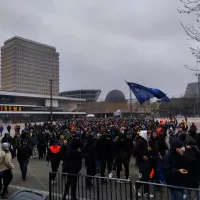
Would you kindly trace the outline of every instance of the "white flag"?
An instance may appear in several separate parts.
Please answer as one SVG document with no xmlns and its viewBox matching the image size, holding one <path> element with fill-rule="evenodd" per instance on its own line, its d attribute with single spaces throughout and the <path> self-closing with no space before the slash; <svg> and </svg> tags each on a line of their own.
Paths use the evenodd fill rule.
<svg viewBox="0 0 200 200">
<path fill-rule="evenodd" d="M 121 110 L 119 109 L 115 112 L 114 113 L 115 118 L 117 116 L 121 116 Z"/>
</svg>

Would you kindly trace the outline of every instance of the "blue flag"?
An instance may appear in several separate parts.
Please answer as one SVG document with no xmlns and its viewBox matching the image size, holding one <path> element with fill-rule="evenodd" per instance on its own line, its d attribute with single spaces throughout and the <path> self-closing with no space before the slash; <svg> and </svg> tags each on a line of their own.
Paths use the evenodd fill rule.
<svg viewBox="0 0 200 200">
<path fill-rule="evenodd" d="M 170 102 L 170 99 L 166 96 L 162 98 L 161 97 L 161 101 L 166 102 L 166 103 Z"/>
<path fill-rule="evenodd" d="M 126 82 L 130 88 L 131 90 L 134 94 L 140 104 L 142 104 L 146 101 L 152 98 L 157 97 L 155 98 L 159 99 L 164 102 L 170 102 L 170 100 L 166 95 L 165 93 L 158 89 L 154 88 L 150 88 L 134 83 L 130 82 Z"/>
<path fill-rule="evenodd" d="M 150 91 L 151 89 L 153 93 L 156 98 L 161 99 L 166 96 L 166 94 L 160 90 L 155 88 L 150 88 Z"/>
<path fill-rule="evenodd" d="M 142 104 L 146 101 L 154 97 L 154 95 L 152 91 L 148 88 L 141 85 L 135 83 L 127 82 L 127 83 L 131 90 L 134 94 L 140 104 Z"/>
</svg>

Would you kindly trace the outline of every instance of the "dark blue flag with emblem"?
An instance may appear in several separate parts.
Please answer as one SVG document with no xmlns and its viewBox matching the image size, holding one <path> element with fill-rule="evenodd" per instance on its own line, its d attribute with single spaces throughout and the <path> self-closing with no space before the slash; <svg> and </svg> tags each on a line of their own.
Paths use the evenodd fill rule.
<svg viewBox="0 0 200 200">
<path fill-rule="evenodd" d="M 128 82 L 126 82 L 133 93 L 137 99 L 140 104 L 142 104 L 148 100 L 155 97 L 158 99 L 159 99 L 164 102 L 170 102 L 170 100 L 166 95 L 165 93 L 158 89 L 154 88 L 150 88 L 140 85 L 136 83 Z"/>
</svg>

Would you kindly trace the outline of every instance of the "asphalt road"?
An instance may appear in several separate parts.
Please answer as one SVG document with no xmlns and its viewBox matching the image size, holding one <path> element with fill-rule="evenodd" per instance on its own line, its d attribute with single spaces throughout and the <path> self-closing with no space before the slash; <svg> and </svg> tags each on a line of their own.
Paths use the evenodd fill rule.
<svg viewBox="0 0 200 200">
<path fill-rule="evenodd" d="M 32 159 L 30 161 L 28 169 L 27 179 L 25 182 L 21 180 L 21 175 L 18 163 L 15 158 L 13 161 L 15 168 L 13 171 L 14 178 L 10 186 L 10 188 L 17 190 L 22 189 L 28 189 L 26 188 L 37 190 L 47 195 L 49 190 L 49 172 L 51 171 L 51 167 L 47 165 L 44 160 Z M 87 173 L 85 172 L 84 161 L 83 162 L 83 167 L 80 174 L 84 175 L 80 176 L 78 183 L 78 187 L 77 196 L 88 199 L 93 199 L 100 191 L 100 195 L 99 199 L 111 199 L 111 194 L 113 199 L 120 199 L 121 194 L 123 196 L 127 195 L 127 199 L 130 199 L 130 186 L 129 182 L 123 181 L 123 184 L 119 184 L 117 180 L 114 179 L 110 181 L 108 180 L 106 184 L 103 187 L 101 183 L 101 178 L 96 177 L 94 181 L 93 179 L 94 186 L 91 190 L 87 189 L 85 184 L 86 180 L 84 176 Z M 52 192 L 56 198 L 60 197 L 61 198 L 60 194 L 64 194 L 64 187 L 66 179 L 62 178 L 61 174 L 58 174 L 56 178 L 56 184 L 51 186 Z M 130 168 L 131 174 L 131 178 L 134 182 L 136 180 L 137 170 L 134 166 L 134 160 L 132 159 Z M 124 174 L 122 171 L 122 178 L 124 178 Z M 62 171 L 60 166 L 59 172 Z M 98 193 L 97 188 L 99 191 Z"/>
</svg>

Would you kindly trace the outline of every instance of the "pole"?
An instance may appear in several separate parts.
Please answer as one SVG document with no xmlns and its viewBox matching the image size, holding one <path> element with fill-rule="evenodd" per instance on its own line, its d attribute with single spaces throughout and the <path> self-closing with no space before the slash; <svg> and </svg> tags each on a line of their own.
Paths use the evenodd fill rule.
<svg viewBox="0 0 200 200">
<path fill-rule="evenodd" d="M 200 113 L 199 109 L 200 97 L 200 74 L 197 74 L 198 78 L 198 92 L 197 105 L 197 112 L 199 118 Z"/>
<path fill-rule="evenodd" d="M 145 108 L 141 103 L 140 105 L 144 110 L 147 114 L 148 114 L 147 110 Z"/>
<path fill-rule="evenodd" d="M 53 120 L 53 81 L 54 80 L 50 79 L 50 115 L 51 123 Z"/>
<path fill-rule="evenodd" d="M 133 113 L 132 102 L 132 92 L 130 88 L 129 87 L 130 91 L 130 109 L 131 119 L 133 117 Z"/>
</svg>

